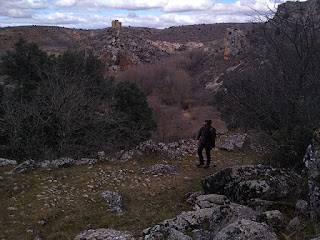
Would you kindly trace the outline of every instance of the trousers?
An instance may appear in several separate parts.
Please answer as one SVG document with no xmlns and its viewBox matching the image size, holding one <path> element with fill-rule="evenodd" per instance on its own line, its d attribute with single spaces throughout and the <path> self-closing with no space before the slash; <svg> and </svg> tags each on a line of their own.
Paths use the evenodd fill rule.
<svg viewBox="0 0 320 240">
<path fill-rule="evenodd" d="M 200 143 L 198 147 L 198 153 L 200 164 L 204 164 L 203 154 L 202 153 L 203 149 L 205 149 L 207 160 L 207 161 L 206 165 L 210 166 L 211 155 L 211 151 L 210 153 L 211 149 L 212 149 L 210 144 L 206 144 Z"/>
</svg>

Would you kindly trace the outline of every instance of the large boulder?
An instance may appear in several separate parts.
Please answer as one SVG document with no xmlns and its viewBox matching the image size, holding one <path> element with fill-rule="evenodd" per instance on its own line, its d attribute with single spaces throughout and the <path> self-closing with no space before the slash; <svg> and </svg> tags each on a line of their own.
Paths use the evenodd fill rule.
<svg viewBox="0 0 320 240">
<path fill-rule="evenodd" d="M 300 195 L 302 183 L 302 177 L 292 171 L 269 167 L 271 166 L 257 165 L 253 165 L 251 166 L 239 166 L 223 169 L 216 173 L 203 179 L 202 180 L 202 186 L 205 194 L 220 194 L 225 196 L 232 201 L 244 204 L 248 203 L 253 199 L 258 198 L 264 200 L 279 200 Z"/>
<path fill-rule="evenodd" d="M 109 207 L 108 211 L 113 212 L 123 213 L 124 211 L 123 200 L 121 194 L 120 196 L 117 192 L 107 191 L 106 191 L 102 193 L 101 192 L 100 196 L 102 199 L 106 201 Z"/>
<path fill-rule="evenodd" d="M 77 235 L 73 240 L 119 240 L 134 240 L 133 236 L 130 232 L 126 232 L 118 231 L 112 229 L 108 229 L 100 228 L 101 229 L 89 230 L 85 231 Z"/>
<path fill-rule="evenodd" d="M 167 240 L 178 240 L 176 239 L 183 240 L 192 240 L 192 238 L 179 231 L 174 229 L 170 229 L 168 232 L 168 235 Z"/>
<path fill-rule="evenodd" d="M 243 31 L 239 29 L 235 29 L 227 28 L 227 31 L 225 39 L 225 53 L 224 58 L 225 60 L 229 60 L 230 57 L 233 56 L 237 55 L 243 52 L 247 49 L 248 45 L 245 35 Z"/>
<path fill-rule="evenodd" d="M 255 219 L 258 214 L 259 213 L 250 208 L 243 205 L 241 205 L 234 203 L 229 204 L 231 205 L 227 205 L 221 206 L 219 207 L 214 210 L 211 217 L 210 218 L 210 231 L 215 234 L 219 232 L 224 228 L 240 219 L 249 219 L 247 220 Z"/>
<path fill-rule="evenodd" d="M 251 145 L 251 141 L 249 136 L 246 134 L 234 134 L 236 135 L 229 136 L 225 141 L 225 143 L 219 148 L 221 149 L 229 151 L 239 150 L 243 150 L 250 149 Z"/>
<path fill-rule="evenodd" d="M 282 213 L 278 210 L 273 210 L 271 211 L 267 211 L 257 216 L 257 221 L 259 222 L 263 222 L 265 223 L 272 228 L 277 232 L 278 232 L 284 228 L 285 226 L 285 219 Z"/>
<path fill-rule="evenodd" d="M 237 232 L 235 230 L 238 226 L 238 232 L 244 232 L 242 224 L 233 225 L 239 221 L 244 219 L 248 220 L 255 220 L 259 213 L 251 208 L 246 206 L 230 202 L 225 196 L 212 194 L 210 195 L 202 195 L 197 197 L 195 208 L 199 210 L 193 211 L 183 212 L 175 218 L 166 220 L 154 226 L 143 231 L 144 238 L 145 240 L 166 239 L 190 239 L 186 234 L 191 232 L 193 239 L 201 240 L 212 239 L 220 239 L 215 236 L 224 236 L 225 229 L 231 225 L 235 226 L 231 230 Z M 275 236 L 273 230 L 264 224 L 258 223 L 250 223 L 250 226 L 254 226 L 257 231 L 262 229 L 265 236 Z M 249 233 L 245 233 L 243 237 L 250 236 L 250 230 Z M 238 238 L 241 239 L 251 239 L 249 238 Z M 170 238 L 165 238 L 166 236 L 170 236 Z"/>
<path fill-rule="evenodd" d="M 144 239 L 160 239 L 164 237 L 164 234 L 172 229 L 178 230 L 179 232 L 186 233 L 187 231 L 191 231 L 197 229 L 201 229 L 201 226 L 206 222 L 208 222 L 215 208 L 209 208 L 205 209 L 201 209 L 196 211 L 183 212 L 176 217 L 172 219 L 168 219 L 152 227 L 148 228 L 143 231 Z"/>
<path fill-rule="evenodd" d="M 272 229 L 265 224 L 252 221 L 244 219 L 237 221 L 229 225 L 220 231 L 213 239 L 214 240 L 236 240 L 234 239 L 245 240 L 278 240 L 277 236 L 272 230 Z"/>
<path fill-rule="evenodd" d="M 219 205 L 225 205 L 230 204 L 230 201 L 226 196 L 222 195 L 213 194 L 210 194 L 206 195 L 201 195 L 197 197 L 196 198 L 195 205 L 195 209 L 199 209 L 210 208 L 215 207 Z"/>
</svg>

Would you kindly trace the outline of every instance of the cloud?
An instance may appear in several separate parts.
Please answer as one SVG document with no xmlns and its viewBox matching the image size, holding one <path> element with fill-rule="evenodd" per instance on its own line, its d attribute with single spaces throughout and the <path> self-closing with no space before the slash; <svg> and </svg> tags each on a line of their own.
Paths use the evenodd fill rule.
<svg viewBox="0 0 320 240">
<path fill-rule="evenodd" d="M 62 8 L 69 8 L 77 5 L 78 2 L 82 2 L 81 1 L 73 0 L 57 0 L 53 2 L 53 5 L 51 5 L 51 8 L 59 8 L 57 9 Z"/>
<path fill-rule="evenodd" d="M 130 12 L 127 16 L 127 17 L 132 18 L 136 18 L 137 16 L 134 12 Z"/>
<path fill-rule="evenodd" d="M 165 12 L 179 12 L 194 11 L 198 11 L 210 9 L 214 4 L 214 1 L 206 0 L 169 0 L 162 10 Z"/>
<path fill-rule="evenodd" d="M 214 0 L 196 0 L 198 1 L 190 0 L 159 0 L 155 1 L 145 0 L 92 0 L 55 0 L 51 7 L 54 8 L 69 8 L 90 9 L 91 11 L 95 11 L 103 9 L 111 9 L 134 10 L 156 10 L 166 12 L 176 12 L 197 11 L 204 10 L 210 8 L 214 4 Z"/>
<path fill-rule="evenodd" d="M 0 0 L 0 16 L 4 16 L 16 18 L 26 17 L 30 17 L 35 11 L 39 9 L 46 8 L 46 4 L 45 0 L 13 0 L 9 1 L 5 0 Z"/>
<path fill-rule="evenodd" d="M 275 9 L 279 4 L 286 0 L 239 0 L 232 3 L 216 3 L 212 0 L 111 0 L 10 0 L 0 0 L 0 26 L 31 25 L 52 25 L 68 27 L 91 29 L 109 27 L 112 20 L 119 19 L 123 24 L 123 26 L 138 26 L 159 28 L 163 28 L 172 26 L 222 22 L 243 22 L 254 21 L 260 14 L 264 15 Z"/>
</svg>

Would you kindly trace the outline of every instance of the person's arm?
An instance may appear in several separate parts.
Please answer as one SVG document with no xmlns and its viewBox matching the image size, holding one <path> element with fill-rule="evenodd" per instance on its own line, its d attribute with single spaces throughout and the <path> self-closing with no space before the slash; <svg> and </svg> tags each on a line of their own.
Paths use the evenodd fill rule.
<svg viewBox="0 0 320 240">
<path fill-rule="evenodd" d="M 201 134 L 202 130 L 202 128 L 200 128 L 197 138 L 198 144 L 200 143 Z"/>
</svg>

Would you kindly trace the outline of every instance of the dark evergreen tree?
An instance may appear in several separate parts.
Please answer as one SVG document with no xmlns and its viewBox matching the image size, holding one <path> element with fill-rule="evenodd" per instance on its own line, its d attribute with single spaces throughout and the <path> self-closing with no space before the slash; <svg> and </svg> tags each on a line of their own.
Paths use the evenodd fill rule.
<svg viewBox="0 0 320 240">
<path fill-rule="evenodd" d="M 13 51 L 8 51 L 3 55 L 1 57 L 1 62 L 0 69 L 2 74 L 7 76 L 6 83 L 17 85 L 15 89 L 17 93 L 17 95 L 21 101 L 30 101 L 35 94 L 35 90 L 38 84 L 41 80 L 41 74 L 42 70 L 47 68 L 50 61 L 50 57 L 44 51 L 40 50 L 38 46 L 34 43 L 28 43 L 24 40 L 21 37 L 18 42 L 15 43 Z"/>
<path fill-rule="evenodd" d="M 11 86 L 5 88 L 4 94 L 0 91 L 0 105 L 3 96 L 7 104 L 3 104 L 3 113 L 0 107 L 0 147 L 2 156 L 20 160 L 33 158 L 38 160 L 51 159 L 64 156 L 78 157 L 95 155 L 99 150 L 104 150 L 109 153 L 114 153 L 119 150 L 128 148 L 135 145 L 151 136 L 151 131 L 155 129 L 155 124 L 152 119 L 152 112 L 147 103 L 146 98 L 142 91 L 138 89 L 136 85 L 128 83 L 120 83 L 114 90 L 114 82 L 112 77 L 104 77 L 104 66 L 95 56 L 84 57 L 81 53 L 67 52 L 59 56 L 49 56 L 38 48 L 35 44 L 30 44 L 20 39 L 13 50 L 2 56 L 0 65 L 2 73 L 7 75 L 7 82 Z M 115 106 L 111 105 L 111 100 L 115 100 Z"/>
<path fill-rule="evenodd" d="M 149 139 L 151 136 L 151 132 L 156 129 L 156 124 L 152 117 L 152 109 L 148 105 L 146 97 L 142 90 L 139 89 L 135 83 L 129 82 L 120 82 L 116 87 L 114 93 L 114 98 L 115 102 L 114 107 L 114 116 L 120 120 L 116 123 L 119 125 L 118 132 L 118 137 L 117 142 L 121 142 L 122 148 L 124 148 L 136 145 L 140 142 Z M 130 141 L 123 141 L 120 139 L 127 139 Z"/>
</svg>

